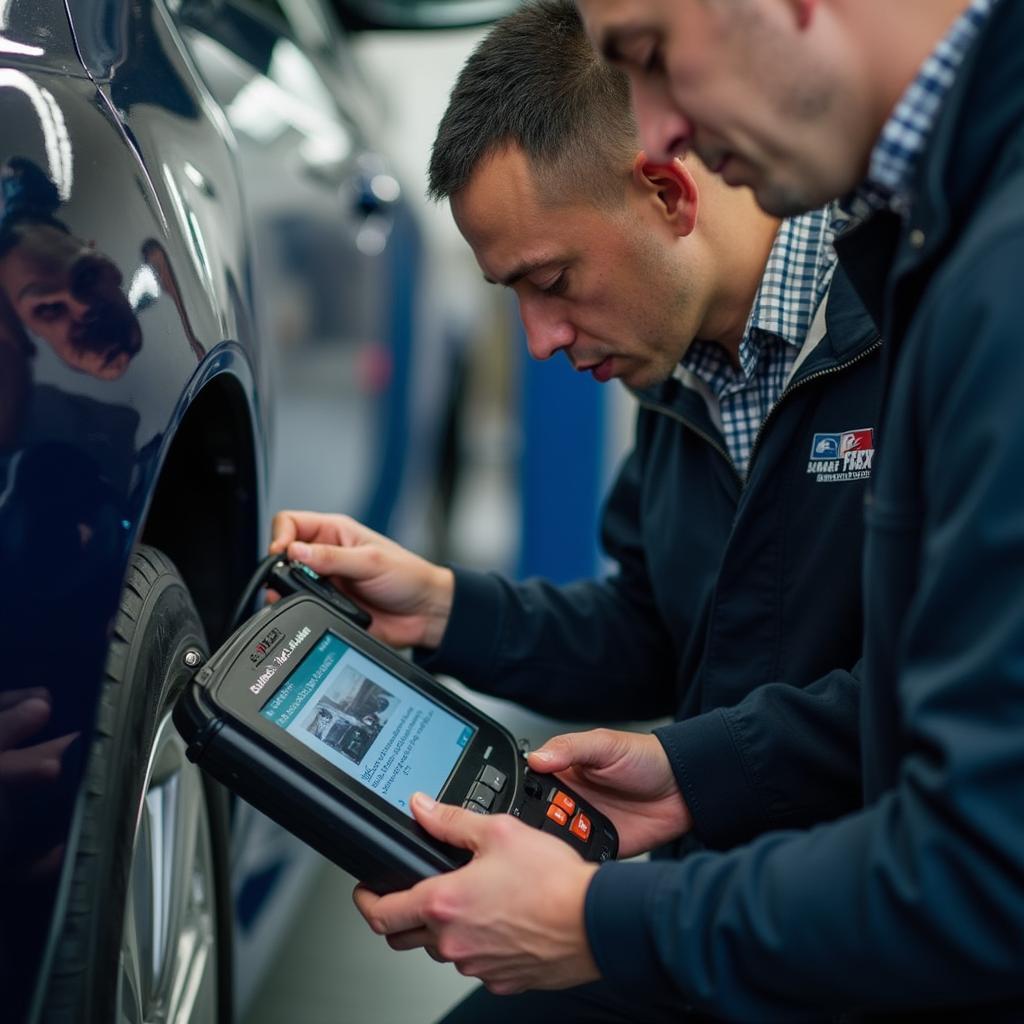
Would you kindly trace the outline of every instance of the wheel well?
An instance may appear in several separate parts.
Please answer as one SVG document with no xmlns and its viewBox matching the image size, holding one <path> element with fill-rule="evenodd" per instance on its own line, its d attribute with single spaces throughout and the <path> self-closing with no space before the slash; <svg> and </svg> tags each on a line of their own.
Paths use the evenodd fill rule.
<svg viewBox="0 0 1024 1024">
<path fill-rule="evenodd" d="M 255 564 L 258 547 L 259 492 L 253 424 L 243 389 L 236 379 L 224 373 L 207 384 L 193 402 L 177 430 L 160 475 L 141 539 L 168 554 L 188 585 L 213 648 L 224 639 L 235 602 Z"/>
</svg>

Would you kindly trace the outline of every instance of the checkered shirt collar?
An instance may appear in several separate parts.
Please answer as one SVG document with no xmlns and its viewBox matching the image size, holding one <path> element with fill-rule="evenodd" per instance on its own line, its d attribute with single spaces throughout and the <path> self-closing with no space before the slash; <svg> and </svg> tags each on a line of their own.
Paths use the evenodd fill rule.
<svg viewBox="0 0 1024 1024">
<path fill-rule="evenodd" d="M 839 204 L 843 213 L 856 220 L 886 206 L 899 210 L 907 201 L 918 158 L 923 150 L 940 111 L 942 103 L 953 83 L 959 68 L 998 0 L 972 0 L 971 4 L 955 22 L 922 65 L 916 77 L 906 89 L 883 128 L 870 157 L 868 174 L 864 182 Z"/>
<path fill-rule="evenodd" d="M 708 390 L 705 396 L 738 474 L 745 475 L 761 424 L 784 389 L 804 343 L 816 311 L 828 287 L 835 264 L 831 215 L 827 207 L 783 222 L 776 234 L 739 349 L 739 369 L 734 367 L 726 350 L 715 342 L 698 339 L 691 344 L 675 374 L 687 387 L 686 373 L 692 374 Z"/>
<path fill-rule="evenodd" d="M 748 319 L 740 354 L 741 364 L 744 360 L 746 344 L 756 331 L 777 336 L 798 350 L 802 345 L 817 307 L 827 288 L 836 259 L 832 245 L 834 231 L 827 207 L 782 221 L 769 254 L 765 269 Z M 756 353 L 746 356 L 757 361 Z"/>
</svg>

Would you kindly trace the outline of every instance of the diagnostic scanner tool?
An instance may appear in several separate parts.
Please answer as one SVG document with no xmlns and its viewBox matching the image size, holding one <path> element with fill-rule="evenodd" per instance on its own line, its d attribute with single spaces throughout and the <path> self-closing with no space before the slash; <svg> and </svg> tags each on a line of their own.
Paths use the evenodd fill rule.
<svg viewBox="0 0 1024 1024">
<path fill-rule="evenodd" d="M 479 814 L 508 813 L 569 843 L 588 861 L 614 859 L 619 842 L 612 822 L 557 779 L 531 772 L 510 732 L 354 624 L 331 585 L 312 575 L 310 583 L 256 614 L 195 674 L 176 706 L 173 719 L 188 745 L 188 756 L 217 779 L 378 893 L 394 891 L 467 862 L 470 853 L 436 841 L 414 821 L 407 802 L 416 790 Z M 265 582 L 281 593 L 280 574 L 295 582 L 291 572 L 297 563 L 281 563 Z"/>
</svg>

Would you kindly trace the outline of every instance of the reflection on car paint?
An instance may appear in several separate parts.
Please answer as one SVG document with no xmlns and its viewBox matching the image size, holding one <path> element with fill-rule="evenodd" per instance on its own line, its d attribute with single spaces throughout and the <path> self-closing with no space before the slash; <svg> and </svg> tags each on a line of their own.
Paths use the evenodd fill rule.
<svg viewBox="0 0 1024 1024">
<path fill-rule="evenodd" d="M 0 530 L 10 586 L 16 586 L 25 554 L 42 545 L 39 567 L 55 563 L 72 580 L 88 581 L 97 553 L 120 545 L 123 528 L 117 489 L 104 474 L 91 449 L 106 448 L 110 438 L 133 437 L 138 418 L 133 410 L 63 393 L 49 385 L 34 388 L 33 367 L 46 353 L 73 370 L 106 382 L 120 378 L 142 346 L 142 331 L 122 286 L 122 274 L 108 257 L 75 235 L 60 218 L 61 188 L 32 159 L 12 155 L 0 167 L 0 484 Z M 13 907 L 25 912 L 41 894 L 45 907 L 59 875 L 65 845 L 63 831 L 83 753 L 80 724 L 67 732 L 68 715 L 54 703 L 60 696 L 52 686 L 31 686 L 32 678 L 17 677 L 14 689 L 0 689 L 0 858 L 5 894 L 4 917 Z M 123 451 L 121 485 L 127 484 L 133 453 Z M 37 622 L 21 632 L 28 644 L 40 636 Z M 76 428 L 88 422 L 94 435 L 83 438 Z M 49 826 L 41 826 L 40 808 L 50 810 Z M 5 966 L 18 963 L 14 952 L 2 958 Z M 37 916 L 26 938 L 46 920 Z M 53 479 L 61 479 L 62 487 L 54 494 Z"/>
<path fill-rule="evenodd" d="M 61 202 L 57 187 L 35 163 L 25 157 L 11 157 L 0 168 L 0 316 L 5 327 L 15 336 L 6 340 L 29 358 L 33 350 L 30 338 L 46 343 L 62 361 L 76 370 L 106 381 L 121 377 L 142 345 L 142 334 L 132 306 L 122 290 L 122 274 L 108 257 L 74 235 L 56 215 Z"/>
<path fill-rule="evenodd" d="M 83 171 L 57 80 L 50 89 L 17 67 L 0 68 L 0 118 L 5 128 L 0 159 L 0 561 L 5 577 L 0 616 L 21 645 L 15 666 L 0 682 L 0 985 L 5 993 L 3 1019 L 20 1020 L 55 902 L 100 681 L 110 615 L 118 602 L 122 566 L 138 516 L 132 498 L 159 458 L 162 431 L 140 438 L 141 415 L 132 398 L 132 367 L 146 348 L 142 319 L 169 309 L 182 326 L 177 339 L 157 336 L 161 345 L 179 345 L 194 368 L 207 352 L 192 327 L 166 244 L 144 234 L 125 270 L 98 242 L 73 228 L 84 207 L 75 198 Z M 168 380 L 172 397 L 181 386 Z"/>
</svg>

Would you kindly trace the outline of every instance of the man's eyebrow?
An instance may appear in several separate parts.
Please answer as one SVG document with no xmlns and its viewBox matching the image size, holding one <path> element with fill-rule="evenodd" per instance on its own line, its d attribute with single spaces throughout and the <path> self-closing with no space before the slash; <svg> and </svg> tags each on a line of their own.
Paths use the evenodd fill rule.
<svg viewBox="0 0 1024 1024">
<path fill-rule="evenodd" d="M 641 25 L 613 25 L 604 29 L 601 33 L 597 49 L 603 58 L 610 63 L 617 63 L 624 59 L 622 47 L 625 42 L 634 37 L 648 33 L 650 29 Z"/>
<path fill-rule="evenodd" d="M 47 283 L 41 283 L 37 281 L 32 281 L 23 287 L 19 292 L 17 297 L 19 300 L 29 294 L 36 295 L 42 295 L 49 294 L 57 289 L 55 289 Z"/>
<path fill-rule="evenodd" d="M 521 280 L 540 269 L 558 262 L 556 258 L 546 258 L 540 260 L 528 261 L 518 265 L 504 277 L 500 279 L 491 278 L 487 273 L 483 274 L 484 280 L 489 284 L 500 284 L 506 287 L 512 287 Z"/>
</svg>

